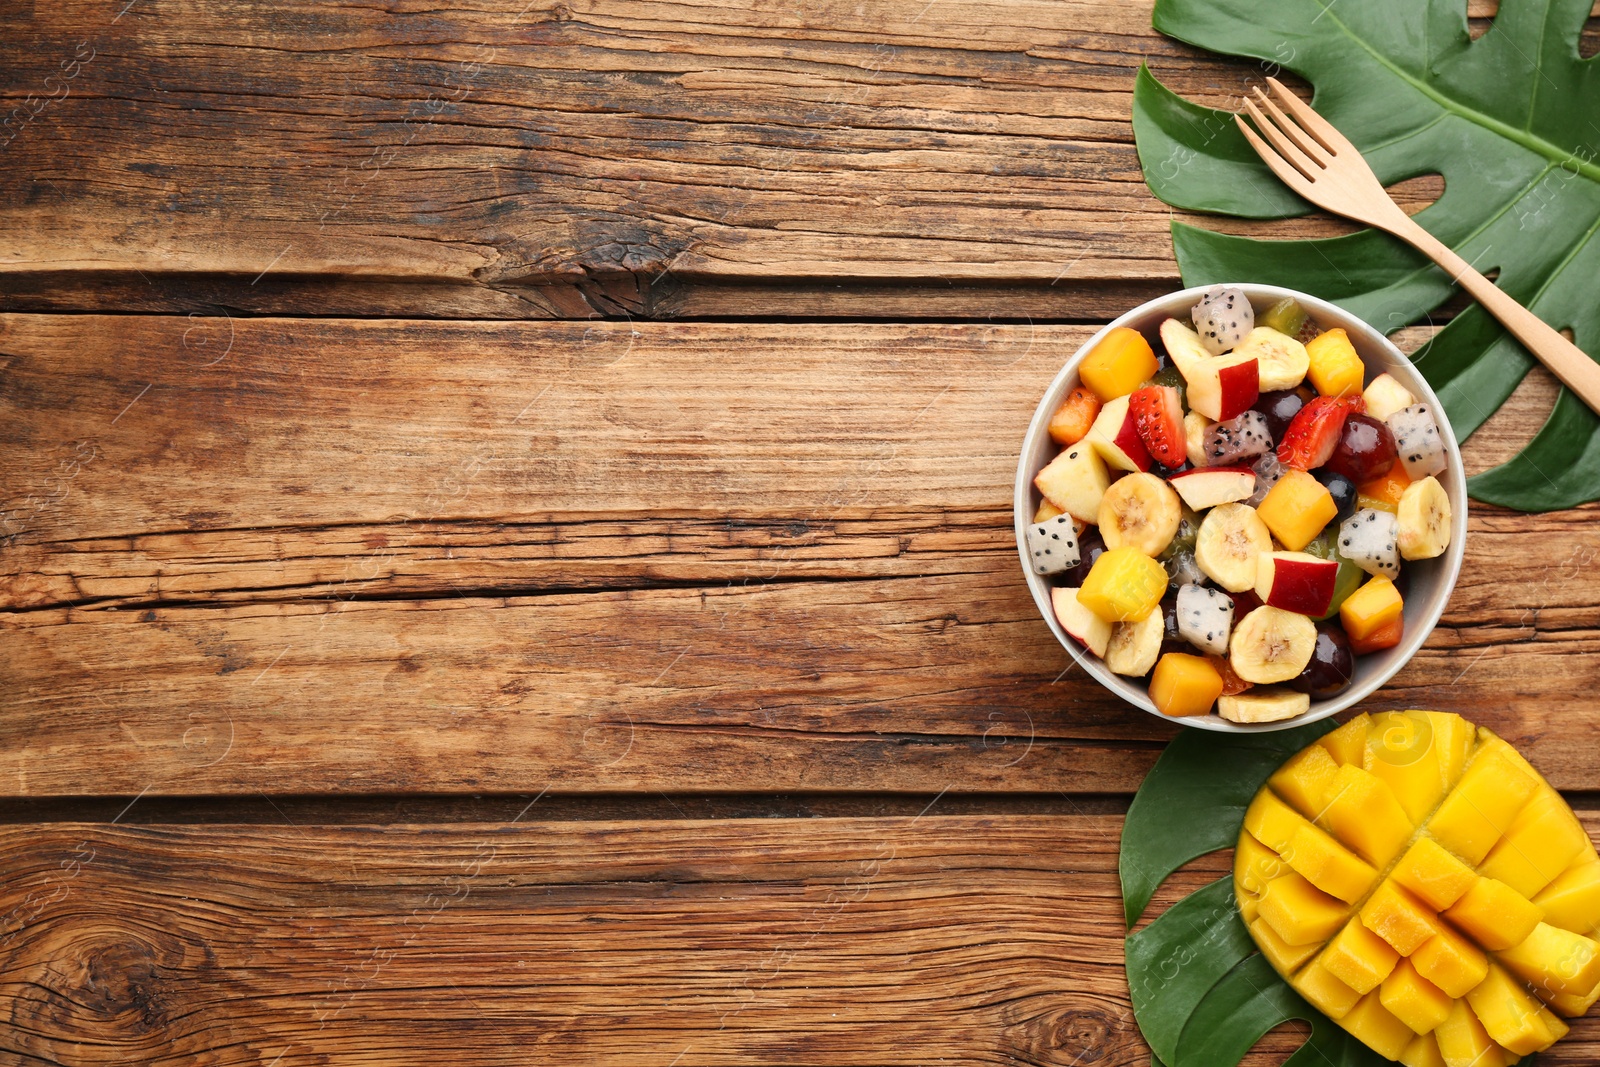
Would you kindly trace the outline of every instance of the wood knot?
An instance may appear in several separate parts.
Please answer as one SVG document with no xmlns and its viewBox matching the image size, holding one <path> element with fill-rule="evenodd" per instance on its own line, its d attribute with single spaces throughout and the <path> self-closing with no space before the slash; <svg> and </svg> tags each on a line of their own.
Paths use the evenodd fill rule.
<svg viewBox="0 0 1600 1067">
<path fill-rule="evenodd" d="M 207 951 L 165 931 L 119 926 L 104 918 L 64 917 L 40 923 L 14 947 L 6 970 L 20 978 L 18 995 L 12 1000 L 12 1020 L 25 1031 L 73 1037 L 76 1041 L 118 1043 L 145 1037 L 161 1038 L 169 1022 L 188 1009 L 174 1010 L 174 979 L 192 980 L 196 971 L 205 969 Z"/>
</svg>

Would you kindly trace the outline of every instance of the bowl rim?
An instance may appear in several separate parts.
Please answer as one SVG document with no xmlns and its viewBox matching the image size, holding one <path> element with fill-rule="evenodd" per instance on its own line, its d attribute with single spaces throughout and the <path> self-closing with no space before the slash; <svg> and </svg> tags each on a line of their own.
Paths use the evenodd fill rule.
<svg viewBox="0 0 1600 1067">
<path fill-rule="evenodd" d="M 1050 381 L 1029 423 L 1020 452 L 1014 491 L 1014 531 L 1020 563 L 1035 604 L 1046 624 L 1077 665 L 1116 696 L 1162 721 L 1215 732 L 1243 734 L 1273 732 L 1314 723 L 1353 707 L 1387 683 L 1413 657 L 1436 626 L 1453 591 L 1464 559 L 1468 499 L 1458 441 L 1441 402 L 1412 361 L 1378 329 L 1330 301 L 1291 288 L 1259 283 L 1227 282 L 1188 287 L 1141 303 L 1101 327 L 1078 348 Z M 1369 347 L 1382 353 L 1391 365 L 1404 368 L 1407 388 L 1433 411 L 1447 452 L 1447 467 L 1441 480 L 1452 505 L 1452 540 L 1431 583 L 1425 606 L 1413 626 L 1411 618 L 1401 644 L 1384 652 L 1387 661 L 1334 698 L 1313 702 L 1307 713 L 1273 723 L 1243 724 L 1224 720 L 1213 712 L 1205 716 L 1171 717 L 1161 714 L 1149 698 L 1146 684 L 1110 673 L 1101 659 L 1082 648 L 1061 629 L 1050 603 L 1050 583 L 1032 570 L 1026 548 L 1026 529 L 1033 519 L 1033 477 L 1041 467 L 1029 463 L 1047 432 L 1048 420 L 1076 377 L 1078 367 L 1091 349 L 1112 330 L 1126 325 L 1138 329 L 1178 310 L 1186 311 L 1216 284 L 1242 289 L 1255 307 L 1287 296 L 1297 300 L 1321 323 L 1344 327 L 1358 350 Z M 1407 605 L 1418 593 L 1414 581 Z"/>
</svg>

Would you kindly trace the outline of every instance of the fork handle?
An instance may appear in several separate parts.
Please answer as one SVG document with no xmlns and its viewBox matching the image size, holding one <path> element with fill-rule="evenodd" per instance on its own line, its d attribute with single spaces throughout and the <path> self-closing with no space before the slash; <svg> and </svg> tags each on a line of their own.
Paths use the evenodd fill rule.
<svg viewBox="0 0 1600 1067">
<path fill-rule="evenodd" d="M 1579 348 L 1501 289 L 1408 216 L 1397 212 L 1398 218 L 1386 221 L 1382 227 L 1411 244 L 1441 266 L 1568 388 L 1580 397 L 1593 411 L 1600 413 L 1600 366 Z"/>
</svg>

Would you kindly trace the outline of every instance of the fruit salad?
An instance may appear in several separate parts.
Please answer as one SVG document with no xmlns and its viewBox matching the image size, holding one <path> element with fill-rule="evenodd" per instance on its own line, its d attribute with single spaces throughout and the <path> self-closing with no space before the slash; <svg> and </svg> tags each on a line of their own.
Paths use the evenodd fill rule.
<svg viewBox="0 0 1600 1067">
<path fill-rule="evenodd" d="M 1165 319 L 1154 339 L 1127 327 L 1114 328 L 1081 360 L 1079 382 L 1053 414 L 1047 430 L 1062 450 L 1034 477 L 1040 500 L 1023 545 L 1031 567 L 1051 583 L 1053 611 L 1064 630 L 1119 675 L 1147 680 L 1151 701 L 1166 716 L 1216 715 L 1241 724 L 1292 719 L 1351 685 L 1357 657 L 1397 645 L 1403 637 L 1407 563 L 1444 554 L 1451 539 L 1452 504 L 1439 479 L 1447 464 L 1446 448 L 1434 412 L 1387 372 L 1367 380 L 1366 368 L 1343 328 L 1321 330 L 1292 298 L 1256 312 L 1241 289 L 1214 287 L 1193 307 L 1189 320 Z"/>
<path fill-rule="evenodd" d="M 1412 1067 L 1501 1067 L 1547 1047 L 1568 1032 L 1566 1019 L 1583 1015 L 1600 996 L 1600 858 L 1582 825 L 1559 794 L 1509 743 L 1455 715 L 1429 711 L 1397 711 L 1358 716 L 1292 757 L 1268 779 L 1247 809 L 1235 851 L 1234 886 L 1240 914 L 1265 958 L 1310 1003 L 1377 1052 Z"/>
</svg>

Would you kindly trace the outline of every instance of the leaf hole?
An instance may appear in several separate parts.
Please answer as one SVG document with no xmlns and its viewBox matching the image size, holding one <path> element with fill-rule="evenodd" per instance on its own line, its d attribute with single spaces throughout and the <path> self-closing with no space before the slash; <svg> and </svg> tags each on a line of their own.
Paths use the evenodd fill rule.
<svg viewBox="0 0 1600 1067">
<path fill-rule="evenodd" d="M 1578 51 L 1581 58 L 1589 59 L 1600 53 L 1600 20 L 1592 16 L 1586 23 L 1581 32 L 1578 43 Z"/>
<path fill-rule="evenodd" d="M 1437 173 L 1429 173 L 1406 179 L 1386 187 L 1391 196 L 1408 215 L 1413 215 L 1430 206 L 1442 196 L 1445 190 L 1445 184 L 1443 176 Z"/>
</svg>

